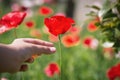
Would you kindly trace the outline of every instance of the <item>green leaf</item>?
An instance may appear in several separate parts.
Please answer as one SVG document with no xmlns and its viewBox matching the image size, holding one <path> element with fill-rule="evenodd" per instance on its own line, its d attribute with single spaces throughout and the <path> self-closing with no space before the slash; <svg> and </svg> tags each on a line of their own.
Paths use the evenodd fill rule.
<svg viewBox="0 0 120 80">
<path fill-rule="evenodd" d="M 96 12 L 92 11 L 91 11 L 87 14 L 85 15 L 87 16 L 97 16 Z"/>
<path fill-rule="evenodd" d="M 118 4 L 117 7 L 117 9 L 120 15 L 120 4 Z"/>
<path fill-rule="evenodd" d="M 95 25 L 99 27 L 100 26 L 101 26 L 100 22 L 96 22 Z"/>
<path fill-rule="evenodd" d="M 109 11 L 101 17 L 104 19 L 112 17 L 117 17 L 117 15 L 111 12 L 113 11 L 111 10 Z"/>
<path fill-rule="evenodd" d="M 96 6 L 97 5 L 93 5 L 91 6 L 87 5 L 86 7 L 95 9 L 96 10 L 100 10 L 100 7 Z"/>
<path fill-rule="evenodd" d="M 99 12 L 98 14 L 101 19 L 103 19 L 103 17 L 109 14 L 108 11 L 112 10 L 112 8 L 116 6 L 116 3 L 113 3 L 109 1 L 111 0 L 106 0 L 103 5 L 103 6 Z"/>
<path fill-rule="evenodd" d="M 120 31 L 117 29 L 115 29 L 115 36 L 116 38 L 120 38 Z"/>
</svg>

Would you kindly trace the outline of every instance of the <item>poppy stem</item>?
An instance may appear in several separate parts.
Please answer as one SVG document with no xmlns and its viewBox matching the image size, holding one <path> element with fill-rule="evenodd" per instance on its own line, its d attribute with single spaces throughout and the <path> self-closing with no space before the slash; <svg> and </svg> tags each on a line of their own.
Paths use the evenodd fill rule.
<svg viewBox="0 0 120 80">
<path fill-rule="evenodd" d="M 16 39 L 17 37 L 17 35 L 16 28 L 14 28 L 14 35 Z"/>
<path fill-rule="evenodd" d="M 24 78 L 24 74 L 22 72 L 22 76 L 21 74 L 22 78 L 22 80 L 26 80 Z"/>
<path fill-rule="evenodd" d="M 60 70 L 60 80 L 62 80 L 62 55 L 61 42 L 61 35 L 59 35 L 59 49 L 60 51 L 59 58 Z"/>
</svg>

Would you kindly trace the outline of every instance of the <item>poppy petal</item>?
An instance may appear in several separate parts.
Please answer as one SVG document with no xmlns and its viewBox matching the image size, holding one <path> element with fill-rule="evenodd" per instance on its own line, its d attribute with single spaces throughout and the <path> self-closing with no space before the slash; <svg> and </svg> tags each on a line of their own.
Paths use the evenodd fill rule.
<svg viewBox="0 0 120 80">
<path fill-rule="evenodd" d="M 73 26 L 71 25 L 75 23 L 73 19 L 65 17 L 66 16 L 53 16 L 50 18 L 45 18 L 45 21 L 44 22 L 47 27 L 48 28 L 50 33 L 56 36 L 60 35 L 58 34 L 63 34 L 69 30 L 67 29 L 71 29 L 69 28 Z"/>
<path fill-rule="evenodd" d="M 13 28 L 14 28 L 21 24 L 26 15 L 26 13 L 24 12 L 14 11 L 12 12 L 11 12 L 7 14 L 4 15 L 0 20 L 0 34 L 2 34 L 2 33 L 12 29 Z"/>
</svg>

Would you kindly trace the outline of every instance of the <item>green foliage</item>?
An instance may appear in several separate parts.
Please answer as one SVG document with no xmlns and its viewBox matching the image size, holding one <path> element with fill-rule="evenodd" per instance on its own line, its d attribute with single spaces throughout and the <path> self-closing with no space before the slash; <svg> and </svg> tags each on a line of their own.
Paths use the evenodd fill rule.
<svg viewBox="0 0 120 80">
<path fill-rule="evenodd" d="M 120 42 L 120 33 L 119 35 L 120 31 L 120 11 L 119 13 L 120 8 L 120 4 L 119 0 L 118 0 L 115 2 L 114 3 L 109 0 L 105 0 L 105 1 L 101 9 L 99 10 L 98 11 L 98 16 L 100 21 L 97 23 L 96 24 L 99 28 L 100 29 L 102 34 L 103 34 L 104 37 L 105 35 L 104 40 L 105 41 L 107 41 L 114 42 L 114 46 L 113 46 L 115 49 L 117 53 L 118 51 L 118 47 L 120 47 L 119 40 Z"/>
</svg>

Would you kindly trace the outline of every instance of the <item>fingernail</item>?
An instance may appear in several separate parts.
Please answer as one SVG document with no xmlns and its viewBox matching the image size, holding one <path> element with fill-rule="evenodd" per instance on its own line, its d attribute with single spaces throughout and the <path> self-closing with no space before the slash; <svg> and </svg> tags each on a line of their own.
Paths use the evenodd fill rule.
<svg viewBox="0 0 120 80">
<path fill-rule="evenodd" d="M 53 52 L 57 50 L 56 49 L 55 47 L 51 47 L 50 50 L 51 51 Z"/>
</svg>

